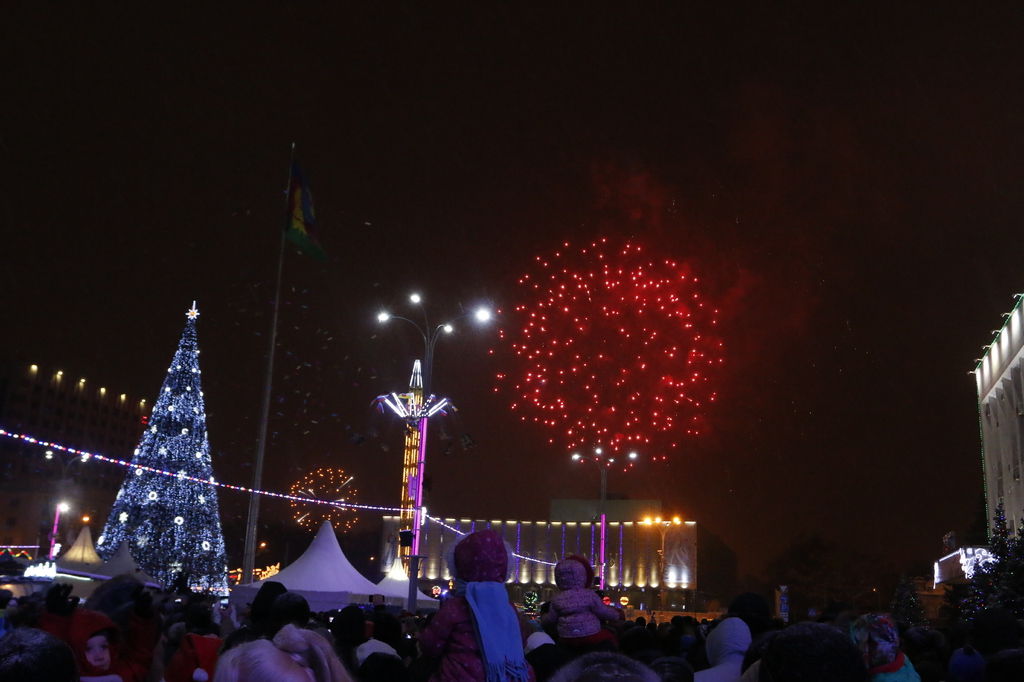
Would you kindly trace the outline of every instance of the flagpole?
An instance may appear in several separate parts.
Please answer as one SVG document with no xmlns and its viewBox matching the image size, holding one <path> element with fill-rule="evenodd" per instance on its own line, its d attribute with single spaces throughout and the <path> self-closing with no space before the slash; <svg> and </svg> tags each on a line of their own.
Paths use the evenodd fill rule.
<svg viewBox="0 0 1024 682">
<path fill-rule="evenodd" d="M 268 430 L 268 422 L 272 391 L 272 382 L 278 320 L 286 235 L 286 231 L 282 228 L 280 232 L 280 239 L 271 327 L 264 383 L 264 389 L 258 433 L 257 448 L 253 472 L 252 489 L 259 490 L 262 484 L 262 473 Z M 255 554 L 260 495 L 254 492 L 250 496 L 246 531 L 241 584 L 248 584 L 252 582 L 255 565 Z M 289 194 L 291 187 L 295 145 L 294 141 L 291 146 L 287 185 L 285 191 L 286 215 L 290 200 Z"/>
</svg>

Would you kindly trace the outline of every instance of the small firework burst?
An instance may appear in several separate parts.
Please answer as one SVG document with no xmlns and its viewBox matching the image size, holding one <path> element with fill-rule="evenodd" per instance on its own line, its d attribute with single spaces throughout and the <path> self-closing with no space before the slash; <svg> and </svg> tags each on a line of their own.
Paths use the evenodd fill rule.
<svg viewBox="0 0 1024 682">
<path fill-rule="evenodd" d="M 309 503 L 292 500 L 293 518 L 304 528 L 315 529 L 325 521 L 330 521 L 336 530 L 346 531 L 352 528 L 357 520 L 356 509 L 346 506 L 356 502 L 357 491 L 353 484 L 354 477 L 339 468 L 321 467 L 312 471 L 291 485 L 290 492 L 293 496 L 309 498 Z"/>
<path fill-rule="evenodd" d="M 628 469 L 638 454 L 653 460 L 664 460 L 679 449 L 683 439 L 701 434 L 706 410 L 717 398 L 714 380 L 723 362 L 723 342 L 717 331 L 717 308 L 705 300 L 698 278 L 688 264 L 673 260 L 634 242 L 614 243 L 601 239 L 577 248 L 566 242 L 555 253 L 537 257 L 534 266 L 519 279 L 520 301 L 506 318 L 499 337 L 507 369 L 499 374 L 496 390 L 504 389 L 510 397 L 510 406 L 523 421 L 537 423 L 549 429 L 549 442 L 568 450 L 602 448 L 610 456 L 630 454 L 620 459 Z"/>
</svg>

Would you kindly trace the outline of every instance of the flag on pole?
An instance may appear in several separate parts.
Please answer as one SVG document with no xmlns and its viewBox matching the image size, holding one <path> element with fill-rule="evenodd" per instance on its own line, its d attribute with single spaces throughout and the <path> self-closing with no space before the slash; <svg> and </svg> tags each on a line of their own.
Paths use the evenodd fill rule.
<svg viewBox="0 0 1024 682">
<path fill-rule="evenodd" d="M 297 162 L 292 162 L 288 192 L 288 206 L 285 229 L 286 237 L 302 251 L 320 260 L 326 260 L 326 254 L 319 241 L 311 192 L 308 183 Z"/>
</svg>

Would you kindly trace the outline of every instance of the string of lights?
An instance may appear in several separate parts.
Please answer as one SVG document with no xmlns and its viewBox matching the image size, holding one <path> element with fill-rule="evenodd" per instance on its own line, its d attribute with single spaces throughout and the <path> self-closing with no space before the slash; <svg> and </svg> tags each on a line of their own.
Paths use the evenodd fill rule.
<svg viewBox="0 0 1024 682">
<path fill-rule="evenodd" d="M 127 461 L 81 450 L 36 438 L 26 434 L 15 433 L 0 427 L 0 436 L 21 440 L 25 442 L 54 450 L 58 450 L 82 457 L 83 461 L 88 458 L 129 468 L 133 468 L 156 474 L 205 485 L 212 485 L 244 493 L 253 493 L 283 499 L 314 504 L 323 504 L 356 509 L 387 512 L 399 512 L 399 508 L 348 503 L 342 504 L 338 502 L 251 488 L 217 481 L 212 477 L 207 480 L 144 465 L 137 465 Z"/>
<path fill-rule="evenodd" d="M 512 556 L 519 559 L 550 566 L 556 565 L 556 562 L 547 561 L 519 554 L 515 552 L 512 552 Z M 428 515 L 427 518 L 431 521 L 461 536 L 467 533 L 443 522 L 440 518 L 432 517 Z"/>
<path fill-rule="evenodd" d="M 156 474 L 204 485 L 211 485 L 239 492 L 255 494 L 309 504 L 323 504 L 345 509 L 354 509 L 394 513 L 401 512 L 401 508 L 351 503 L 342 503 L 335 501 L 258 489 L 216 481 L 213 477 L 207 480 L 143 465 L 137 465 L 124 460 L 82 450 L 34 437 L 30 435 L 13 432 L 0 427 L 0 436 L 9 438 L 52 450 L 57 450 L 81 457 L 84 461 L 91 459 L 128 468 L 134 468 Z M 461 536 L 467 534 L 447 524 L 439 518 L 424 514 L 425 518 Z M 514 558 L 552 566 L 556 563 L 514 553 Z"/>
</svg>

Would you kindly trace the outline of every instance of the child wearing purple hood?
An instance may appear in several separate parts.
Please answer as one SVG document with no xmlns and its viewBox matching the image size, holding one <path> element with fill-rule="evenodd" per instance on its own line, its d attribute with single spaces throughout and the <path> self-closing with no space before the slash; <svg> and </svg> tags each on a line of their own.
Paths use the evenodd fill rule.
<svg viewBox="0 0 1024 682">
<path fill-rule="evenodd" d="M 592 589 L 594 574 L 589 562 L 583 557 L 572 555 L 561 561 L 555 566 L 555 580 L 560 592 L 552 599 L 550 610 L 541 618 L 544 624 L 555 623 L 560 642 L 575 648 L 591 648 L 607 643 L 615 647 L 617 643 L 616 637 L 611 631 L 602 628 L 602 621 L 623 619 L 623 611 L 604 604 L 596 592 Z"/>
<path fill-rule="evenodd" d="M 529 632 L 524 629 L 509 599 L 505 585 L 508 572 L 508 552 L 500 535 L 492 530 L 483 530 L 467 535 L 455 545 L 450 567 L 456 580 L 455 595 L 444 602 L 436 615 L 420 635 L 419 642 L 422 653 L 429 658 L 440 658 L 439 668 L 431 678 L 431 682 L 534 682 L 533 671 L 525 660 L 524 643 Z"/>
</svg>

